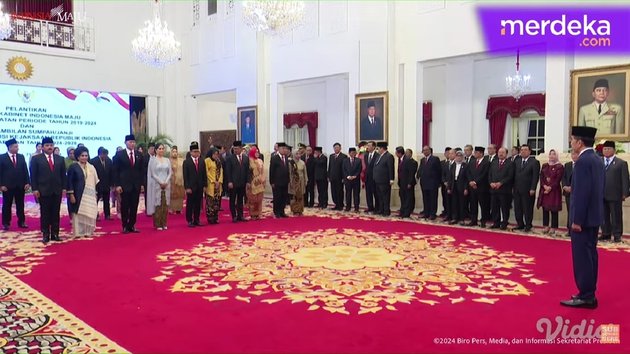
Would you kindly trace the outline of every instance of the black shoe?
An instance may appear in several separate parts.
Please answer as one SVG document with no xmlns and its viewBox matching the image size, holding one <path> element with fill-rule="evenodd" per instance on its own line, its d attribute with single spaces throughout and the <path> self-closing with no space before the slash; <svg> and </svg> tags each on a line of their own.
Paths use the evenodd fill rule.
<svg viewBox="0 0 630 354">
<path fill-rule="evenodd" d="M 531 232 L 532 229 L 533 228 L 528 226 L 524 228 L 523 231 L 526 232 Z"/>
<path fill-rule="evenodd" d="M 238 218 L 234 217 L 233 219 L 232 217 L 232 222 L 235 223 L 237 223 L 239 221 Z"/>
<path fill-rule="evenodd" d="M 130 227 L 132 228 L 129 228 L 129 232 L 134 233 L 139 233 L 141 232 L 134 227 Z"/>
<path fill-rule="evenodd" d="M 240 217 L 236 219 L 240 222 L 247 222 L 247 221 L 244 217 Z"/>
<path fill-rule="evenodd" d="M 130 232 L 129 229 L 125 228 L 123 228 L 122 233 L 123 234 L 128 234 Z"/>
<path fill-rule="evenodd" d="M 605 236 L 603 235 L 598 238 L 599 241 L 607 241 L 611 240 L 611 236 L 609 235 Z"/>
<path fill-rule="evenodd" d="M 28 228 L 28 225 L 24 223 L 20 223 L 22 224 L 19 224 L 19 228 L 23 228 L 24 229 Z"/>
<path fill-rule="evenodd" d="M 500 225 L 498 224 L 494 224 L 490 226 L 490 229 L 496 229 L 500 228 Z"/>
<path fill-rule="evenodd" d="M 61 241 L 60 237 L 58 236 L 60 235 L 52 235 L 50 239 L 53 241 Z"/>
<path fill-rule="evenodd" d="M 189 222 L 188 225 L 188 227 L 193 228 L 195 227 L 195 224 L 191 222 Z"/>
<path fill-rule="evenodd" d="M 348 208 L 345 208 L 344 211 L 346 212 L 348 212 L 352 209 Z"/>
<path fill-rule="evenodd" d="M 486 228 L 486 222 L 481 222 L 480 225 L 481 228 Z"/>
<path fill-rule="evenodd" d="M 195 221 L 197 222 L 193 222 L 194 225 L 198 227 L 202 226 L 199 221 Z"/>
<path fill-rule="evenodd" d="M 476 221 L 472 221 L 467 224 L 465 225 L 468 226 L 476 226 L 478 225 Z"/>
<path fill-rule="evenodd" d="M 592 309 L 596 309 L 598 306 L 598 302 L 596 298 L 594 298 L 590 300 L 585 300 L 577 298 L 572 297 L 572 299 L 563 301 L 560 302 L 561 305 L 569 307 L 582 308 Z"/>
<path fill-rule="evenodd" d="M 43 235 L 42 242 L 45 244 L 49 242 L 50 241 L 50 237 L 47 235 Z"/>
<path fill-rule="evenodd" d="M 3 229 L 4 231 L 8 231 L 9 229 L 9 225 L 3 225 Z"/>
<path fill-rule="evenodd" d="M 525 226 L 520 226 L 520 225 L 514 228 L 512 229 L 516 231 L 519 230 L 524 230 L 525 228 Z"/>
<path fill-rule="evenodd" d="M 615 243 L 621 243 L 622 241 L 620 237 L 615 237 L 613 241 Z"/>
<path fill-rule="evenodd" d="M 284 218 L 289 218 L 289 216 L 285 214 L 282 214 L 281 217 Z"/>
<path fill-rule="evenodd" d="M 434 215 L 435 216 L 430 216 L 428 219 L 432 221 L 436 220 L 437 217 Z"/>
<path fill-rule="evenodd" d="M 508 225 L 504 224 L 500 226 L 500 230 L 507 230 L 507 226 Z"/>
</svg>

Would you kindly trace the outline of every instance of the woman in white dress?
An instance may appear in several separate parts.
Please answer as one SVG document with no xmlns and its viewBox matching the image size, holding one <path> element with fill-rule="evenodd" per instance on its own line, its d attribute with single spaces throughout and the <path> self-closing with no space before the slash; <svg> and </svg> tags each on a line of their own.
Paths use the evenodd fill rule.
<svg viewBox="0 0 630 354">
<path fill-rule="evenodd" d="M 170 203 L 171 182 L 172 170 L 169 158 L 164 157 L 165 149 L 164 144 L 157 144 L 156 149 L 156 156 L 150 159 L 147 172 L 147 215 L 153 215 L 154 226 L 159 230 L 167 230 L 167 225 L 168 207 Z"/>
</svg>

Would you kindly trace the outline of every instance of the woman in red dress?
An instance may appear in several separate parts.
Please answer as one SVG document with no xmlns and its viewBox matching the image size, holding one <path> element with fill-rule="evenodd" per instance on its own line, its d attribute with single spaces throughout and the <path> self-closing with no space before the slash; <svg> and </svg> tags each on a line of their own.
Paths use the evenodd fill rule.
<svg viewBox="0 0 630 354">
<path fill-rule="evenodd" d="M 543 234 L 555 234 L 558 224 L 558 215 L 562 208 L 562 195 L 561 182 L 564 171 L 564 166 L 559 162 L 557 153 L 553 149 L 549 151 L 549 162 L 544 164 L 541 169 L 540 180 L 540 188 L 537 203 L 538 208 L 543 208 Z M 551 217 L 551 230 L 550 227 L 550 215 Z"/>
</svg>

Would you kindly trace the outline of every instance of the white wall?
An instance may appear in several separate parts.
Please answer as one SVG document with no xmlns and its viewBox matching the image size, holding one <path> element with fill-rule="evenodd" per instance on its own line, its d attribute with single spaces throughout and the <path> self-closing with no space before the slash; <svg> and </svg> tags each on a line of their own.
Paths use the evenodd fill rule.
<svg viewBox="0 0 630 354">
<path fill-rule="evenodd" d="M 197 99 L 198 119 L 198 127 L 199 131 L 230 130 L 237 130 L 236 119 L 236 112 L 237 108 L 235 103 L 201 100 Z"/>
</svg>

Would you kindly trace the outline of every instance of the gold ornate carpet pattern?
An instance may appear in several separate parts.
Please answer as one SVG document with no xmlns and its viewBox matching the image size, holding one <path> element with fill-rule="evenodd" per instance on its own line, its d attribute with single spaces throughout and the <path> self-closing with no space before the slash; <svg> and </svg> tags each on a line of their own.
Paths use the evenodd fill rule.
<svg viewBox="0 0 630 354">
<path fill-rule="evenodd" d="M 254 301 L 271 304 L 284 300 L 293 303 L 305 303 L 309 305 L 308 310 L 323 310 L 333 313 L 348 314 L 352 312 L 360 314 L 373 313 L 386 309 L 393 311 L 400 309 L 398 305 L 419 302 L 428 305 L 455 304 L 467 301 L 493 304 L 505 296 L 529 296 L 535 286 L 546 282 L 535 278 L 529 266 L 534 264 L 534 257 L 513 252 L 500 252 L 472 239 L 458 243 L 450 235 L 428 235 L 412 232 L 399 233 L 375 232 L 353 229 L 323 229 L 314 231 L 274 232 L 260 232 L 253 234 L 231 234 L 224 243 L 213 237 L 189 250 L 178 249 L 158 255 L 158 261 L 165 263 L 155 281 L 172 283 L 171 292 L 202 293 L 207 301 L 219 301 L 231 298 L 246 302 Z"/>
<path fill-rule="evenodd" d="M 127 351 L 101 334 L 18 279 L 0 267 L 0 353 L 119 353 Z"/>
</svg>

